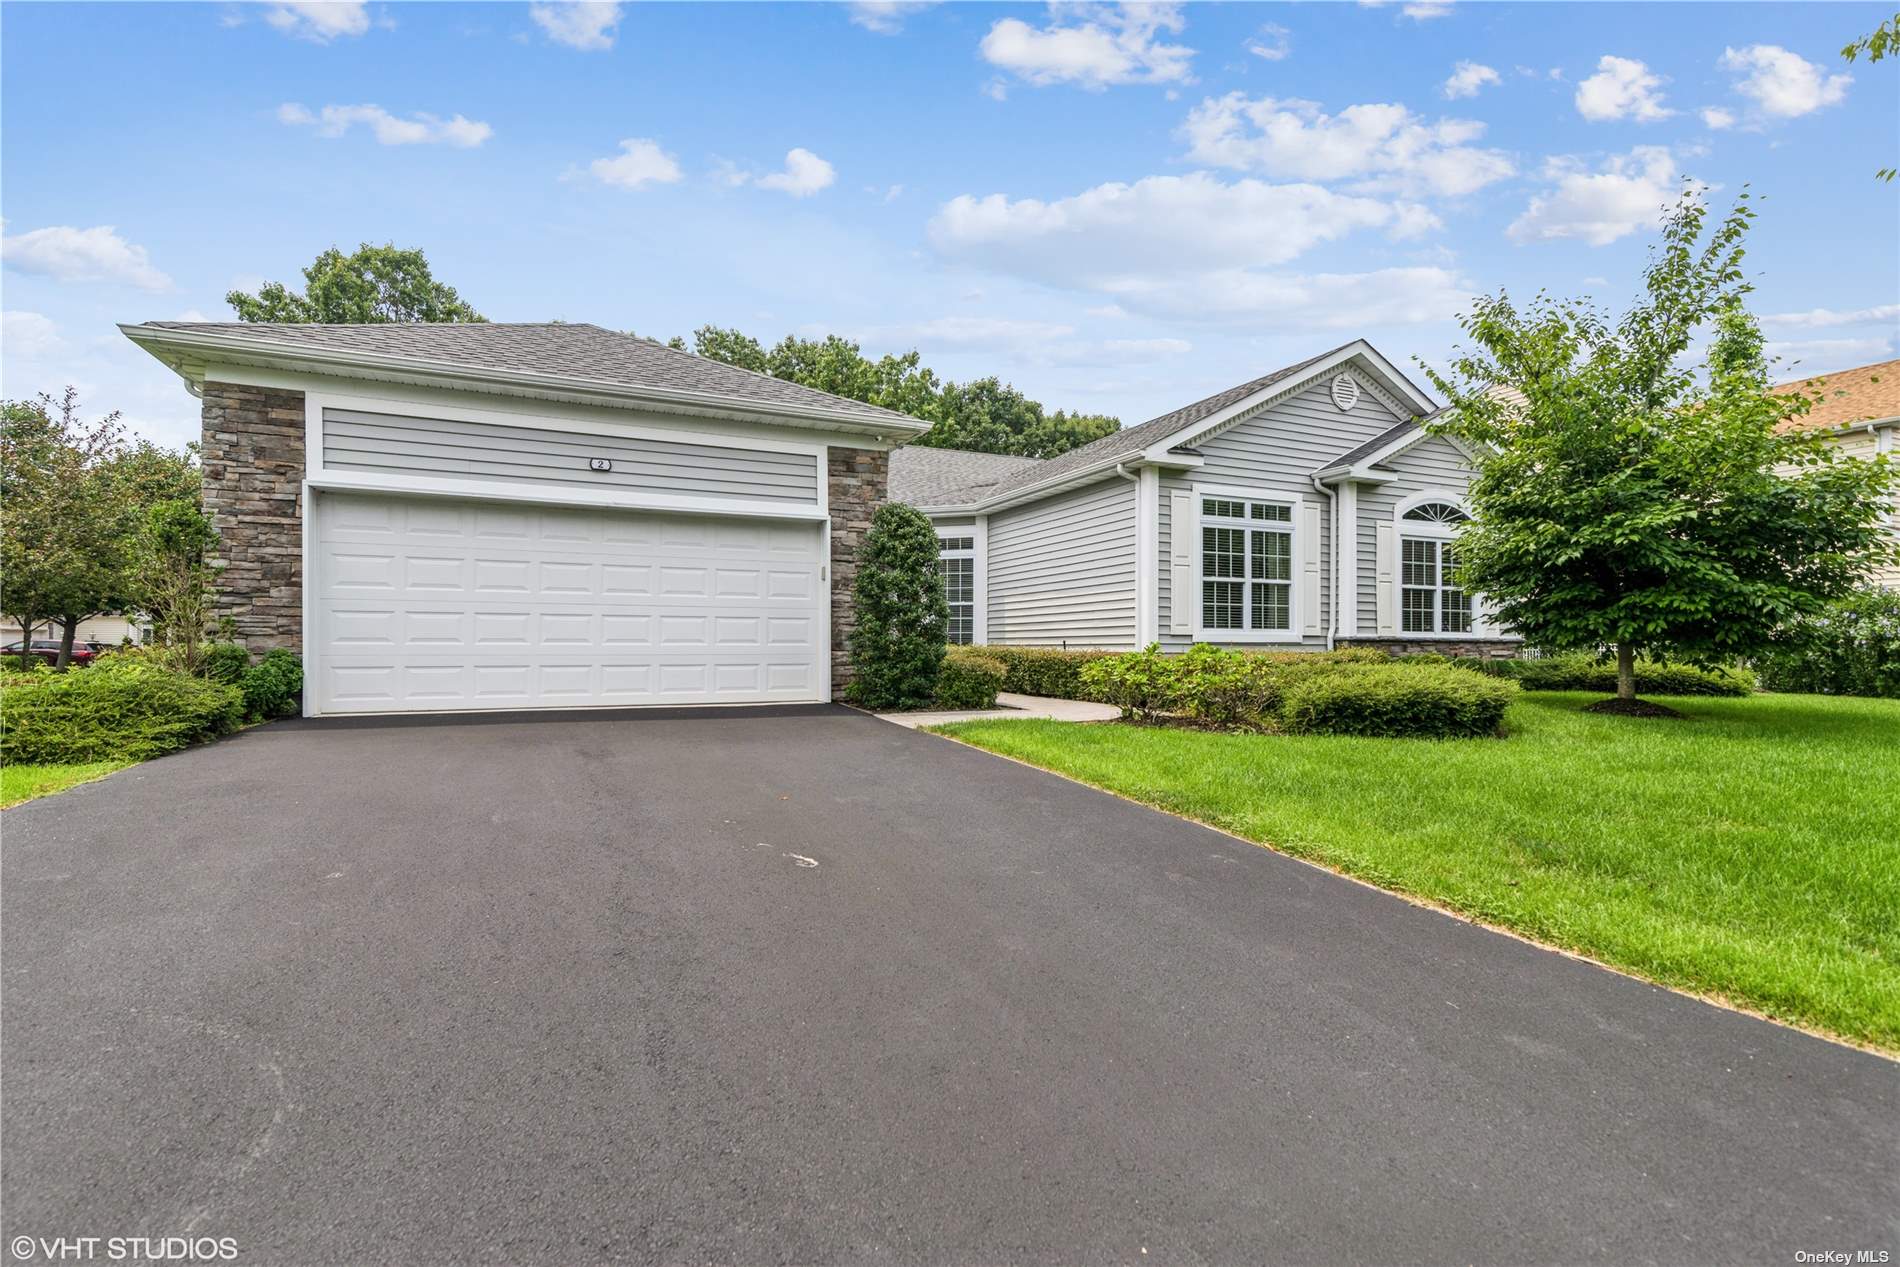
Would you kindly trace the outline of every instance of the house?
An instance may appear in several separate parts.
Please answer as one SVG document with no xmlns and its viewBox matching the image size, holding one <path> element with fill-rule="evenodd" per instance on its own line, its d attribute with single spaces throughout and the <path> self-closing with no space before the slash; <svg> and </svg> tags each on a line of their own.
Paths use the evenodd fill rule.
<svg viewBox="0 0 1900 1267">
<path fill-rule="evenodd" d="M 108 613 L 87 617 L 77 626 L 75 644 L 97 643 L 116 648 L 127 641 L 137 643 L 148 641 L 151 635 L 150 623 L 136 614 L 122 613 Z M 48 620 L 35 626 L 34 639 L 59 641 L 63 634 L 63 626 L 58 620 Z M 8 622 L 0 625 L 0 645 L 10 644 L 21 639 L 18 623 Z"/>
<path fill-rule="evenodd" d="M 924 422 L 586 324 L 315 325 L 155 322 L 120 328 L 202 397 L 203 497 L 220 535 L 218 607 L 253 653 L 286 646 L 304 657 L 306 714 L 822 701 L 846 683 L 855 559 L 872 513 L 886 498 L 888 450 L 928 429 Z"/>
<path fill-rule="evenodd" d="M 1816 431 L 1825 436 L 1828 443 L 1846 455 L 1862 458 L 1889 455 L 1889 461 L 1900 461 L 1900 360 L 1891 360 L 1824 375 L 1812 376 L 1779 385 L 1775 390 L 1781 393 L 1799 392 L 1814 402 L 1808 413 L 1781 423 L 1782 430 Z M 1879 585 L 1900 589 L 1900 566 L 1889 565 L 1875 575 Z M 1889 522 L 1894 535 L 1900 538 L 1900 490 L 1895 490 Z"/>
<path fill-rule="evenodd" d="M 1045 461 L 909 447 L 891 454 L 891 495 L 924 511 L 938 528 L 953 641 L 1015 645 L 1183 650 L 1197 641 L 1258 648 L 1313 649 L 1354 645 L 1487 656 L 1510 655 L 1517 647 L 1452 580 L 1453 544 L 1472 470 L 1469 452 L 1420 425 L 1437 405 L 1370 344 L 1356 340 Z"/>
</svg>

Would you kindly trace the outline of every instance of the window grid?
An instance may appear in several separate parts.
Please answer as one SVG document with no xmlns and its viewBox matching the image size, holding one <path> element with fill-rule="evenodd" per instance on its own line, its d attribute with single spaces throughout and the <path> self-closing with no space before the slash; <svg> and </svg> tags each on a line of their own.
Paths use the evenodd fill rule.
<svg viewBox="0 0 1900 1267">
<path fill-rule="evenodd" d="M 1202 498 L 1201 508 L 1203 519 L 1247 521 L 1249 528 L 1227 527 L 1217 522 L 1202 524 L 1202 629 L 1211 630 L 1286 632 L 1292 630 L 1293 510 L 1289 504 L 1225 498 Z"/>
<path fill-rule="evenodd" d="M 1455 565 L 1454 546 L 1448 542 L 1410 537 L 1401 539 L 1401 631 L 1408 633 L 1468 633 L 1472 626 L 1470 598 L 1450 579 Z"/>
<path fill-rule="evenodd" d="M 974 539 L 968 536 L 940 537 L 938 569 L 948 609 L 945 630 L 946 642 L 958 645 L 969 645 L 974 639 L 975 578 Z"/>
</svg>

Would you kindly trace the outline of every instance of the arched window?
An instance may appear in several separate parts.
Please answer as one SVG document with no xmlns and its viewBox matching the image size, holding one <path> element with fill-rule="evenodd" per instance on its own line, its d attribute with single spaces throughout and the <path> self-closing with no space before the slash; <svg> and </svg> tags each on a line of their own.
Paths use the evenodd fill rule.
<svg viewBox="0 0 1900 1267">
<path fill-rule="evenodd" d="M 1456 529 L 1470 518 L 1462 509 L 1445 501 L 1425 501 L 1404 511 L 1400 517 L 1399 534 L 1400 553 L 1399 604 L 1400 632 L 1412 634 L 1459 634 L 1472 632 L 1472 608 L 1470 598 L 1454 581 Z"/>
</svg>

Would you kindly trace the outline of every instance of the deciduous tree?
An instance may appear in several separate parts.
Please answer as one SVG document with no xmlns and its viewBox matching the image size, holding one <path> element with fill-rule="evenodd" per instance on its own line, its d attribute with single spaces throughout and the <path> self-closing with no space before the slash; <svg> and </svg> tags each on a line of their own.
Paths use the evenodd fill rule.
<svg viewBox="0 0 1900 1267">
<path fill-rule="evenodd" d="M 305 292 L 297 295 L 280 282 L 266 282 L 255 295 L 233 289 L 225 297 L 241 321 L 250 322 L 327 323 L 480 322 L 487 320 L 459 297 L 454 288 L 435 279 L 422 251 L 364 244 L 347 257 L 335 246 L 321 253 L 312 265 L 303 269 Z"/>
</svg>

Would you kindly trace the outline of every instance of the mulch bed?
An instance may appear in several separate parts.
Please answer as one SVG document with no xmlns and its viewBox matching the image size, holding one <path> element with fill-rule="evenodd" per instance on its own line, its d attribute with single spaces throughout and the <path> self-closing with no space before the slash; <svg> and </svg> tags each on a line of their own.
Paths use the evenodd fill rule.
<svg viewBox="0 0 1900 1267">
<path fill-rule="evenodd" d="M 1682 714 L 1664 705 L 1640 699 L 1630 699 L 1610 698 L 1587 705 L 1582 711 L 1593 713 L 1645 718 L 1682 718 Z"/>
</svg>

